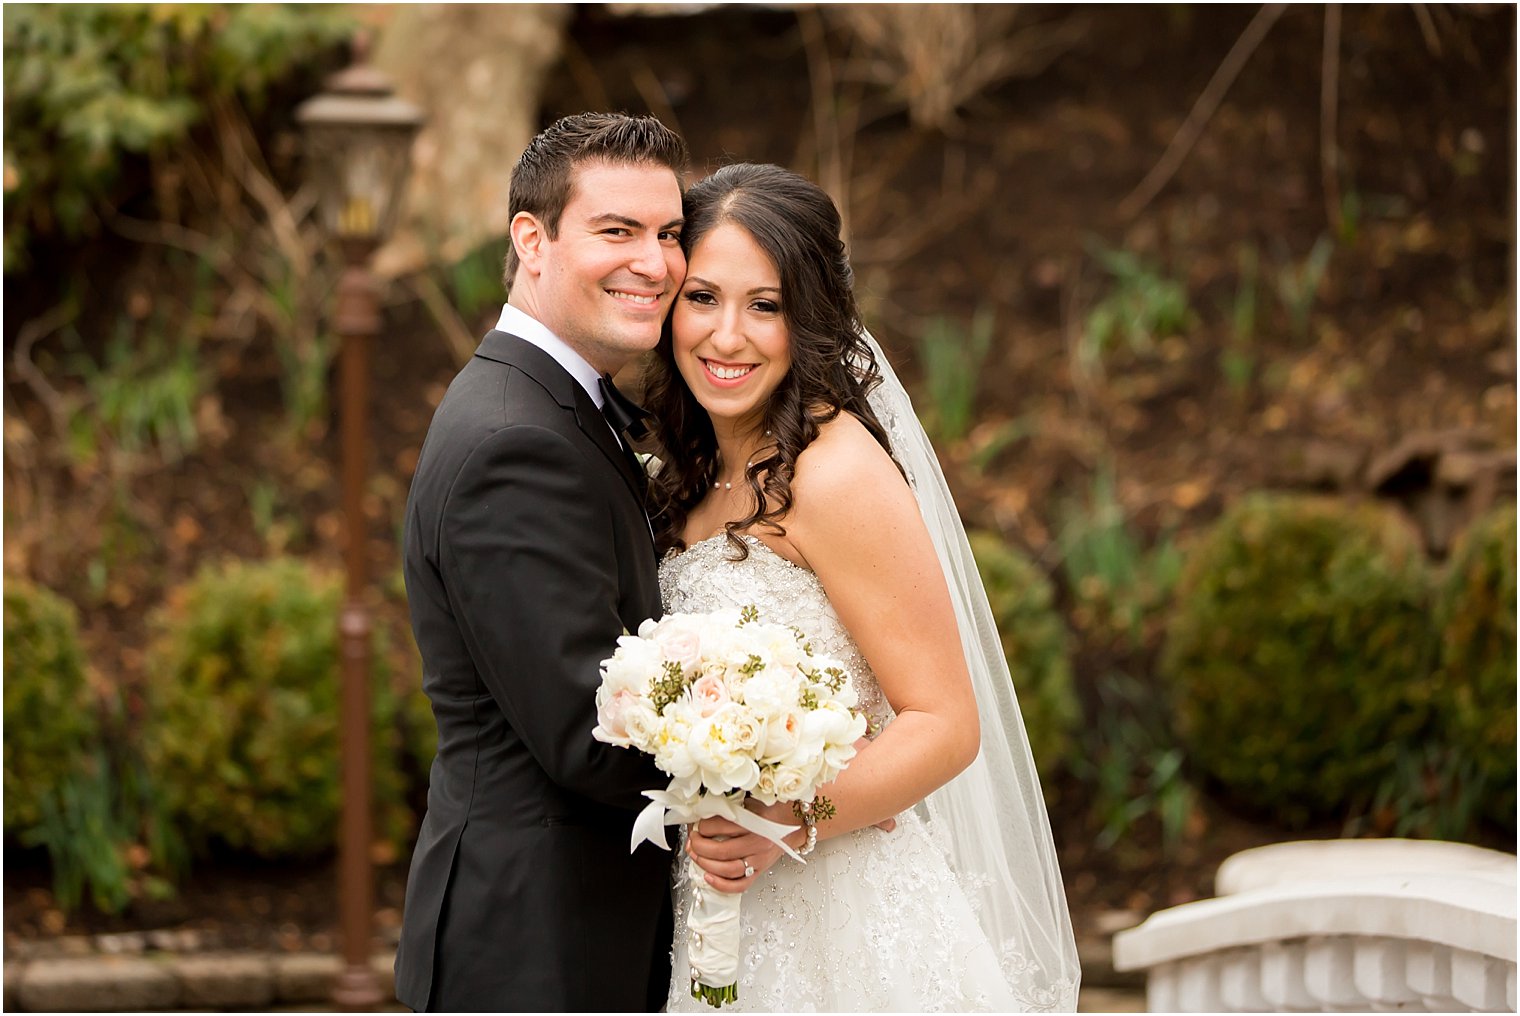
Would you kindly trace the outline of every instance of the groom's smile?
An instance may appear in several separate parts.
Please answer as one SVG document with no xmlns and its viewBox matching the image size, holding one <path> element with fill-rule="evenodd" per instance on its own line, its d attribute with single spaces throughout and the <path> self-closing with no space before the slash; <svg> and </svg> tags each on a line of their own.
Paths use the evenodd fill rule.
<svg viewBox="0 0 1520 1016">
<path fill-rule="evenodd" d="M 569 197 L 554 235 L 543 227 L 531 236 L 523 262 L 531 281 L 523 293 L 513 291 L 513 302 L 538 319 L 600 371 L 614 373 L 629 359 L 656 346 L 669 305 L 685 276 L 686 262 L 680 246 L 682 211 L 680 186 L 673 171 L 660 165 L 589 162 L 576 169 Z"/>
</svg>

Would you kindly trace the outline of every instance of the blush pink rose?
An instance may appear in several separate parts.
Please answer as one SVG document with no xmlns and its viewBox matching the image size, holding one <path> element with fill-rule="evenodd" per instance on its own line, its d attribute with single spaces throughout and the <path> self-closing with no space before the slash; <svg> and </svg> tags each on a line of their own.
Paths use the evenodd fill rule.
<svg viewBox="0 0 1520 1016">
<path fill-rule="evenodd" d="M 694 631 L 676 630 L 660 640 L 662 657 L 667 660 L 674 662 L 681 666 L 684 672 L 689 673 L 700 663 L 700 638 Z"/>
<path fill-rule="evenodd" d="M 726 687 L 722 681 L 710 675 L 706 675 L 697 679 L 691 686 L 691 697 L 693 705 L 699 715 L 705 718 L 711 716 L 731 701 Z"/>
<path fill-rule="evenodd" d="M 598 705 L 598 726 L 608 735 L 607 742 L 626 746 L 630 741 L 627 727 L 627 717 L 631 707 L 639 697 L 631 691 L 621 690 L 607 697 Z"/>
</svg>

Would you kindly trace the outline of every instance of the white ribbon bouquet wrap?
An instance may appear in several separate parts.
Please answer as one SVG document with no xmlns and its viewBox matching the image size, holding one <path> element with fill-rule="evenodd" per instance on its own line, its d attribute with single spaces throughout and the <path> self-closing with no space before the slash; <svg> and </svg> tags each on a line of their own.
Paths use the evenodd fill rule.
<svg viewBox="0 0 1520 1016">
<path fill-rule="evenodd" d="M 766 804 L 791 802 L 827 812 L 817 788 L 835 779 L 855 754 L 854 743 L 867 731 L 849 675 L 838 661 L 815 652 L 797 628 L 763 622 L 753 606 L 704 614 L 674 614 L 642 624 L 637 635 L 620 636 L 615 654 L 602 663 L 594 737 L 601 742 L 645 751 L 672 780 L 664 790 L 645 791 L 651 802 L 634 822 L 630 850 L 647 840 L 670 850 L 663 827 L 719 815 L 778 844 L 786 854 L 802 860 L 781 838 L 796 828 L 764 819 L 743 807 L 747 796 Z M 692 994 L 716 1007 L 737 1000 L 740 895 L 705 888 L 702 870 L 688 860 L 688 872 L 698 885 L 688 922 Z"/>
</svg>

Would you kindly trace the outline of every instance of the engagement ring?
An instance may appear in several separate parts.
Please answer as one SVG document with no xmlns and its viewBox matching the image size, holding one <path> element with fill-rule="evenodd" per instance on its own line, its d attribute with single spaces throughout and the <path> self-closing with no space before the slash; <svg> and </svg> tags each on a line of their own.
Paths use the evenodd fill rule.
<svg viewBox="0 0 1520 1016">
<path fill-rule="evenodd" d="M 747 878 L 753 877 L 755 870 L 747 859 L 742 859 L 744 863 L 744 877 Z"/>
</svg>

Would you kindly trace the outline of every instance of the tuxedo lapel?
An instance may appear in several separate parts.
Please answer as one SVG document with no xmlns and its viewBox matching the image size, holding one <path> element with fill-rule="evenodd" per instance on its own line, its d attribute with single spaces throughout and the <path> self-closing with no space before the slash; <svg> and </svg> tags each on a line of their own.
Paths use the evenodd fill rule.
<svg viewBox="0 0 1520 1016">
<path fill-rule="evenodd" d="M 582 387 L 547 353 L 521 338 L 499 330 L 491 330 L 482 341 L 476 355 L 517 367 L 532 378 L 551 395 L 562 408 L 574 415 L 578 427 L 618 471 L 643 511 L 648 480 L 634 455 L 619 441 L 601 411 Z"/>
</svg>

